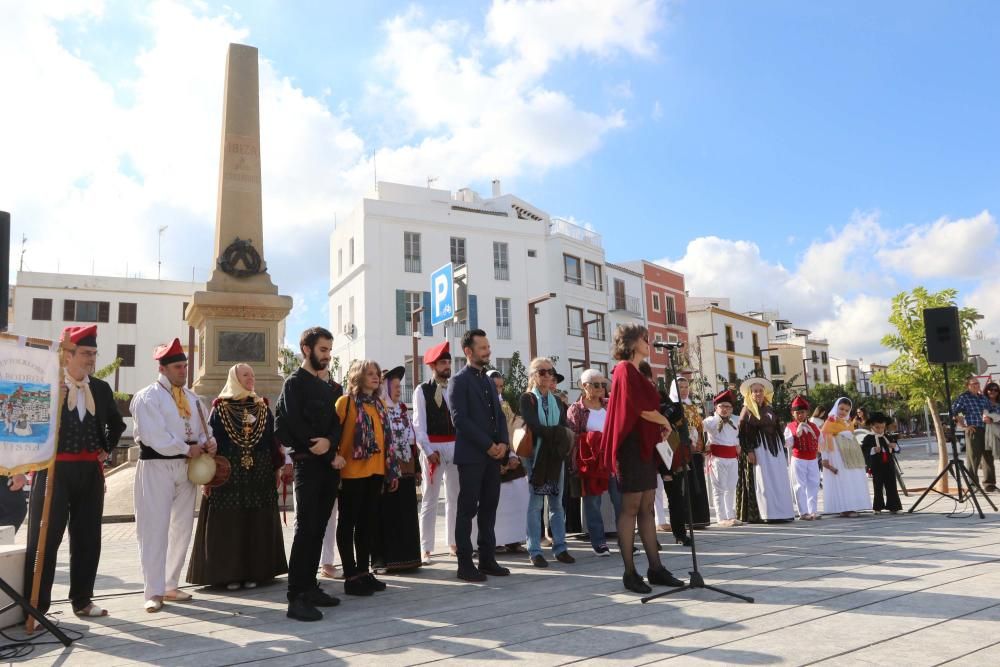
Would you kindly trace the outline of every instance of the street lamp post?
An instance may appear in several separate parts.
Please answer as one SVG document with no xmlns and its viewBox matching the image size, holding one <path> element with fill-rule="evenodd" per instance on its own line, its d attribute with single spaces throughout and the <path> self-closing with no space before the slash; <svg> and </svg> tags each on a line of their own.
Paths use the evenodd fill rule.
<svg viewBox="0 0 1000 667">
<path fill-rule="evenodd" d="M 556 297 L 556 293 L 552 292 L 528 300 L 529 348 L 530 359 L 534 359 L 537 355 L 536 324 L 535 315 L 536 317 L 536 306 L 540 303 Z"/>
<path fill-rule="evenodd" d="M 851 366 L 848 364 L 842 364 L 836 366 L 837 382 L 838 386 L 844 386 L 841 384 L 839 368 L 843 367 L 848 368 Z"/>
<path fill-rule="evenodd" d="M 702 338 L 715 337 L 719 335 L 717 332 L 697 335 L 698 368 L 700 379 L 701 377 L 703 408 L 706 415 L 710 414 L 708 397 L 704 395 L 705 389 L 708 383 L 704 375 L 703 369 Z M 714 346 L 713 348 L 713 355 L 714 353 Z"/>
<path fill-rule="evenodd" d="M 420 334 L 418 326 L 419 322 L 419 316 L 423 311 L 423 307 L 418 307 L 410 312 L 412 343 L 412 385 L 414 389 L 421 383 L 420 370 L 420 366 L 418 362 L 418 342 L 420 338 Z"/>
<path fill-rule="evenodd" d="M 806 396 L 808 396 L 809 386 L 808 382 L 807 357 L 808 350 L 804 350 L 802 360 L 803 375 L 804 387 L 804 392 Z"/>
<path fill-rule="evenodd" d="M 765 352 L 776 351 L 781 348 L 758 348 L 758 357 L 760 362 L 761 374 L 763 376 L 766 378 L 765 363 L 764 365 L 763 354 Z"/>
</svg>

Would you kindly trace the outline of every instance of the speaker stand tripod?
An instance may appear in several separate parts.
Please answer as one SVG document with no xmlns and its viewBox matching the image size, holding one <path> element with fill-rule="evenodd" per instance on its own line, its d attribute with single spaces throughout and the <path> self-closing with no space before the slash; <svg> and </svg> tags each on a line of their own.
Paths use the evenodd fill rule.
<svg viewBox="0 0 1000 667">
<path fill-rule="evenodd" d="M 950 439 L 952 451 L 952 457 L 948 464 L 909 509 L 907 513 L 913 513 L 928 494 L 932 491 L 961 503 L 971 500 L 980 518 L 985 520 L 985 515 L 980 505 L 975 490 L 979 486 L 959 456 L 956 433 L 954 426 L 954 420 L 947 362 L 943 363 L 944 379 L 949 418 L 949 422 L 952 426 Z M 957 495 L 952 495 L 946 492 L 938 491 L 935 487 L 942 479 L 949 475 L 955 478 L 957 489 Z M 993 510 L 997 512 L 997 507 L 980 486 L 979 491 Z M 963 492 L 963 479 L 965 483 L 968 492 Z M 967 443 L 967 447 L 971 447 L 971 443 Z"/>
</svg>

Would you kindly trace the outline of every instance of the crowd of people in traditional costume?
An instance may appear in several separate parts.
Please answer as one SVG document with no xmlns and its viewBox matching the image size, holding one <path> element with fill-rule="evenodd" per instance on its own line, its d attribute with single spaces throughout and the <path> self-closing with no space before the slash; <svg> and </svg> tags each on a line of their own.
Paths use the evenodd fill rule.
<svg viewBox="0 0 1000 667">
<path fill-rule="evenodd" d="M 595 557 L 609 557 L 615 545 L 624 565 L 623 587 L 648 594 L 651 586 L 683 586 L 663 565 L 657 529 L 670 530 L 677 544 L 689 546 L 693 529 L 711 525 L 710 504 L 718 527 L 819 519 L 824 513 L 853 518 L 865 510 L 900 512 L 894 456 L 899 447 L 885 432 L 891 420 L 881 413 L 860 414 L 845 396 L 827 410 L 796 396 L 787 415 L 776 413 L 771 382 L 756 376 L 716 395 L 709 415 L 692 399 L 690 380 L 677 376 L 667 388 L 654 382 L 647 329 L 638 324 L 619 326 L 613 341 L 614 366 L 610 381 L 594 368 L 581 372 L 577 401 L 567 402 L 553 360 L 541 356 L 529 361 L 526 391 L 517 398 L 517 410 L 504 399 L 504 375 L 491 367 L 488 334 L 476 328 L 465 332 L 460 344 L 465 363 L 453 377 L 450 342 L 433 345 L 422 358 L 430 377 L 414 387 L 410 407 L 401 398 L 408 369 L 367 360 L 352 361 L 342 386 L 330 375 L 333 335 L 321 326 L 307 329 L 300 338 L 302 365 L 288 376 L 274 406 L 256 392 L 253 366 L 237 362 L 210 409 L 187 387 L 188 359 L 178 339 L 155 350 L 156 379 L 132 398 L 133 435 L 140 450 L 133 491 L 145 610 L 152 612 L 193 597 L 179 581 L 196 524 L 186 583 L 230 590 L 251 589 L 287 573 L 288 617 L 313 622 L 340 601 L 321 587 L 320 578 L 341 578 L 346 595 L 371 596 L 388 588 L 376 575 L 414 571 L 432 563 L 439 535 L 449 546 L 459 580 L 475 582 L 511 574 L 496 555 L 524 554 L 533 567 L 576 563 L 567 543 L 567 529 L 584 533 Z M 126 429 L 108 385 L 93 376 L 97 350 L 97 326 L 68 327 L 62 337 L 65 379 L 56 461 L 50 473 L 36 473 L 29 502 L 27 596 L 35 584 L 41 610 L 48 610 L 58 548 L 67 526 L 70 538 L 70 599 L 74 613 L 88 618 L 108 615 L 93 599 L 99 559 L 104 486 L 103 464 Z M 984 396 L 972 382 L 954 406 L 973 435 L 974 468 L 982 464 L 987 488 L 995 484 L 992 453 L 1000 443 L 1000 387 L 991 383 Z M 33 577 L 42 501 L 52 483 L 46 555 L 37 584 Z M 286 559 L 278 494 L 291 483 L 295 512 L 294 535 Z M 202 483 L 196 523 L 193 512 L 199 489 L 188 470 L 210 459 L 213 472 Z M 643 578 L 634 560 L 641 547 L 648 567 Z M 21 489 L 24 476 L 14 476 L 10 488 Z M 438 521 L 439 502 L 444 501 L 443 526 Z M 663 515 L 664 497 L 669 508 L 669 528 Z"/>
</svg>

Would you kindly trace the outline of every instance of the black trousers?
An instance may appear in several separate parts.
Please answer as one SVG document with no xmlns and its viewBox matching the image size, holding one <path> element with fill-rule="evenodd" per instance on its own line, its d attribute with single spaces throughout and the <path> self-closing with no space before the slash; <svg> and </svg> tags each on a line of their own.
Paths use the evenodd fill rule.
<svg viewBox="0 0 1000 667">
<path fill-rule="evenodd" d="M 903 508 L 898 494 L 893 460 L 891 455 L 886 463 L 882 461 L 881 453 L 873 452 L 870 458 L 870 466 L 874 489 L 873 509 L 876 511 L 891 510 L 899 511 Z"/>
<path fill-rule="evenodd" d="M 336 538 L 345 578 L 367 573 L 369 569 L 372 546 L 377 534 L 378 508 L 384 480 L 382 475 L 373 475 L 368 477 L 342 480 L 338 507 L 339 511 Z"/>
<path fill-rule="evenodd" d="M 69 598 L 74 610 L 85 609 L 92 601 L 101 550 L 102 521 L 104 498 L 104 477 L 100 464 L 95 461 L 57 461 L 55 465 L 45 551 L 38 594 L 38 610 L 44 613 L 49 610 L 58 550 L 68 526 L 70 543 L 70 585 Z M 24 582 L 25 597 L 30 601 L 32 596 L 33 574 L 39 543 L 39 532 L 49 471 L 43 469 L 35 475 L 30 496 Z"/>
<path fill-rule="evenodd" d="M 672 480 L 663 482 L 668 502 L 669 519 L 672 533 L 676 539 L 683 539 L 687 534 L 687 514 L 686 481 L 682 478 L 687 475 L 687 470 L 682 471 L 675 471 L 671 472 Z"/>
<path fill-rule="evenodd" d="M 500 494 L 500 462 L 490 461 L 484 464 L 458 464 L 460 487 L 459 491 L 455 533 L 459 566 L 472 564 L 473 547 L 471 541 L 472 519 L 477 518 L 479 559 L 480 563 L 495 563 L 495 523 Z"/>
<path fill-rule="evenodd" d="M 0 526 L 14 526 L 15 532 L 19 530 L 27 514 L 27 502 L 28 494 L 26 490 L 11 491 L 8 485 L 8 477 L 0 476 Z"/>
<path fill-rule="evenodd" d="M 292 600 L 297 596 L 318 587 L 317 574 L 325 531 L 337 496 L 340 479 L 339 472 L 333 469 L 328 461 L 308 459 L 294 462 L 294 487 L 296 512 L 295 529 L 288 565 L 288 599 Z"/>
</svg>

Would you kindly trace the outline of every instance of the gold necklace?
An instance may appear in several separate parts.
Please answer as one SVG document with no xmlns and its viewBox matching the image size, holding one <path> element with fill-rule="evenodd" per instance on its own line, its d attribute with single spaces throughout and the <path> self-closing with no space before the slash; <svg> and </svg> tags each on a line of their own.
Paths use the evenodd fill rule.
<svg viewBox="0 0 1000 667">
<path fill-rule="evenodd" d="M 267 422 L 265 405 L 255 403 L 249 406 L 229 401 L 222 401 L 219 406 L 219 412 L 223 427 L 230 440 L 240 448 L 240 462 L 243 468 L 248 470 L 254 466 L 253 453 L 254 448 L 262 436 Z"/>
</svg>

